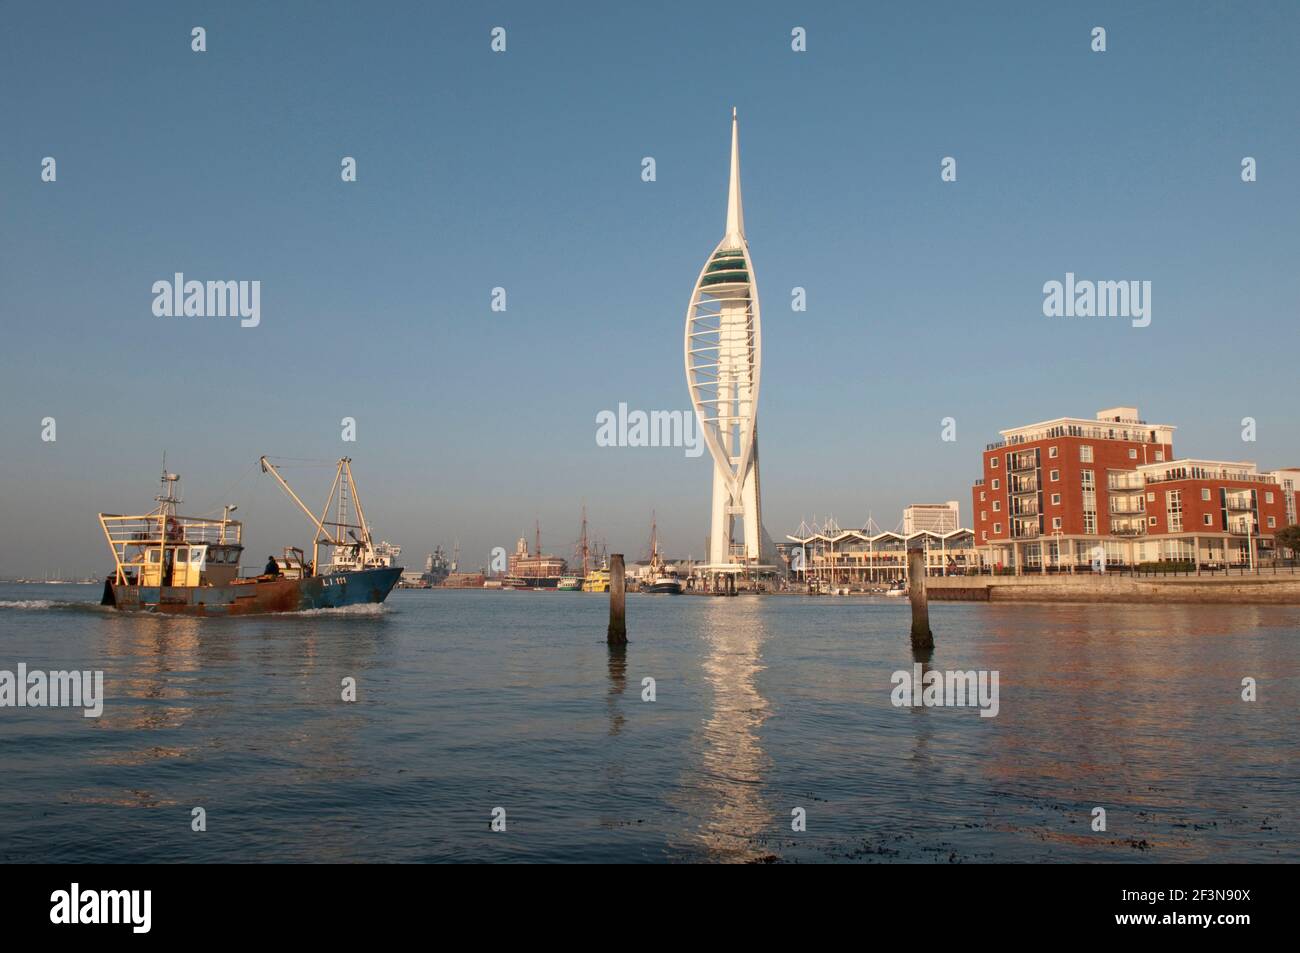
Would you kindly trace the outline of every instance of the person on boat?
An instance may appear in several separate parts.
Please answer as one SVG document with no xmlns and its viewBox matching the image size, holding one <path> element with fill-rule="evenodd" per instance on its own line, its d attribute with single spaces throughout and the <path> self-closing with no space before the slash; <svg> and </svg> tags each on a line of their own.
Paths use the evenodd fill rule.
<svg viewBox="0 0 1300 953">
<path fill-rule="evenodd" d="M 278 576 L 280 574 L 280 570 L 278 564 L 273 556 L 268 556 L 268 561 L 262 574 L 274 577 Z"/>
</svg>

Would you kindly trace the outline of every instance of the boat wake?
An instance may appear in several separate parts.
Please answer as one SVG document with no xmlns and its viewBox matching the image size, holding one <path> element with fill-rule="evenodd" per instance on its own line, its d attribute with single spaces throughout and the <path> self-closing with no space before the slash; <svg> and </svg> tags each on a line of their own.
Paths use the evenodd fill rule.
<svg viewBox="0 0 1300 953">
<path fill-rule="evenodd" d="M 348 606 L 328 608 L 322 608 L 271 613 L 271 615 L 287 617 L 338 616 L 381 616 L 386 614 L 390 611 L 384 603 L 363 603 Z"/>
<path fill-rule="evenodd" d="M 0 609 L 5 609 L 33 611 L 53 610 L 101 612 L 108 608 L 93 602 L 38 599 L 24 599 L 22 600 L 0 600 Z"/>
<path fill-rule="evenodd" d="M 38 599 L 33 600 L 0 600 L 0 608 L 21 609 L 33 610 L 38 609 L 48 609 L 60 604 L 52 600 Z"/>
</svg>

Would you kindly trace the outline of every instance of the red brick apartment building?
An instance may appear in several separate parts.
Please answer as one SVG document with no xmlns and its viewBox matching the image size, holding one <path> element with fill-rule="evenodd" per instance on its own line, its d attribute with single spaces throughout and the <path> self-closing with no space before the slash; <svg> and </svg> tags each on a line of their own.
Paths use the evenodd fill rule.
<svg viewBox="0 0 1300 953">
<path fill-rule="evenodd" d="M 1147 562 L 1196 560 L 1203 566 L 1252 566 L 1272 556 L 1275 531 L 1295 522 L 1300 470 L 1259 473 L 1253 463 L 1174 459 L 1172 425 L 1142 422 L 1135 407 L 1116 407 L 1097 412 L 1096 419 L 1060 418 L 1002 431 L 1002 440 L 985 447 L 982 478 L 971 488 L 975 542 L 986 563 L 1019 571 L 1045 571 L 1090 566 L 1102 552 L 1109 566 L 1131 566 Z"/>
</svg>

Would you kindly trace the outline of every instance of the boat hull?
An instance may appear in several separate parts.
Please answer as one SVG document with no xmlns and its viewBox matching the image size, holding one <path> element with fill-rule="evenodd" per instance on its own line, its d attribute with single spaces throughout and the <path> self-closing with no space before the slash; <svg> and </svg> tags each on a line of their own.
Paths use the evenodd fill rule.
<svg viewBox="0 0 1300 953">
<path fill-rule="evenodd" d="M 655 582 L 646 585 L 642 591 L 653 594 L 669 594 L 678 595 L 682 594 L 683 588 L 680 582 L 663 583 Z"/>
<path fill-rule="evenodd" d="M 108 584 L 103 602 L 121 610 L 197 616 L 222 616 L 288 612 L 382 603 L 400 578 L 400 566 L 328 573 L 303 579 L 263 579 L 225 586 L 157 587 Z"/>
</svg>

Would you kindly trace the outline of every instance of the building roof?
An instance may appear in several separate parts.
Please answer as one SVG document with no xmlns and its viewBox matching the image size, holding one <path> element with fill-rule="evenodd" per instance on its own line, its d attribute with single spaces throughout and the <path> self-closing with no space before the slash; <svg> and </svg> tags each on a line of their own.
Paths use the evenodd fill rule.
<svg viewBox="0 0 1300 953">
<path fill-rule="evenodd" d="M 960 528 L 943 533 L 921 530 L 907 535 L 887 530 L 872 536 L 861 530 L 844 530 L 836 534 L 814 533 L 802 538 L 793 534 L 787 534 L 786 539 L 791 542 L 803 544 L 819 539 L 826 542 L 836 543 L 850 537 L 873 543 L 887 537 L 899 540 L 910 540 L 922 537 L 929 537 L 936 540 L 946 540 L 964 534 L 974 536 L 974 530 L 969 528 Z"/>
</svg>

